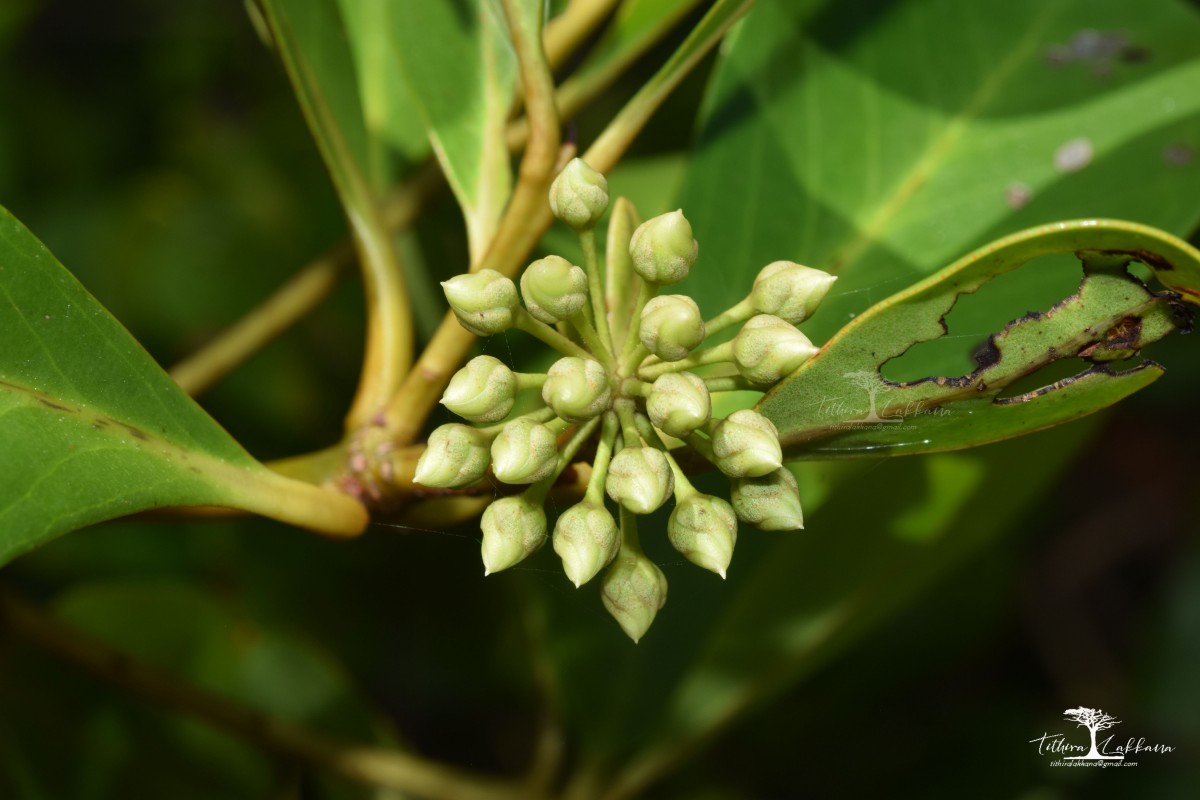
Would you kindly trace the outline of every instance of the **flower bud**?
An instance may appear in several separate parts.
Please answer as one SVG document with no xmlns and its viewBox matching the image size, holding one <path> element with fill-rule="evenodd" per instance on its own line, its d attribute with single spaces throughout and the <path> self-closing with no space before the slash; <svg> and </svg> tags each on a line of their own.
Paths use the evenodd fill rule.
<svg viewBox="0 0 1200 800">
<path fill-rule="evenodd" d="M 626 447 L 613 458 L 610 464 L 605 486 L 608 495 L 615 501 L 635 514 L 648 514 L 660 507 L 674 491 L 674 478 L 670 466 L 662 452 L 650 447 Z"/>
<path fill-rule="evenodd" d="M 664 373 L 654 381 L 646 405 L 647 412 L 653 424 L 666 434 L 682 438 L 707 423 L 711 415 L 711 397 L 702 379 L 690 372 Z"/>
<path fill-rule="evenodd" d="M 558 256 L 551 255 L 530 264 L 521 277 L 521 293 L 527 309 L 531 315 L 543 322 L 552 324 L 568 319 L 580 310 L 587 301 L 588 282 L 586 273 L 579 267 Z"/>
<path fill-rule="evenodd" d="M 812 315 L 835 281 L 836 277 L 820 270 L 787 261 L 777 261 L 769 264 L 760 271 L 755 281 L 751 294 L 751 300 L 756 310 L 761 313 L 775 315 L 794 325 L 798 324 Z"/>
<path fill-rule="evenodd" d="M 609 199 L 607 179 L 579 158 L 573 158 L 554 180 L 550 187 L 549 204 L 555 216 L 577 231 L 592 229 L 608 208 Z"/>
<path fill-rule="evenodd" d="M 491 450 L 493 474 L 501 481 L 513 484 L 526 484 L 535 482 L 552 474 L 557 463 L 557 438 L 553 431 L 545 425 L 537 423 L 527 418 L 518 418 L 505 424 L 492 443 Z"/>
<path fill-rule="evenodd" d="M 513 325 L 514 312 L 518 306 L 517 286 L 512 281 L 494 270 L 482 269 L 477 272 L 458 275 L 441 284 L 449 304 L 463 327 L 476 335 L 485 336 L 505 331 Z"/>
<path fill-rule="evenodd" d="M 602 504 L 594 504 L 584 501 L 571 507 L 558 518 L 553 532 L 553 548 L 562 560 L 564 571 L 577 588 L 592 578 L 615 557 L 620 547 L 621 540 L 617 524 L 612 515 Z"/>
<path fill-rule="evenodd" d="M 657 613 L 665 605 L 667 594 L 667 581 L 661 570 L 643 554 L 633 549 L 625 548 L 619 553 L 612 566 L 606 573 L 602 582 L 602 601 L 605 607 L 635 643 L 640 640 L 652 623 Z"/>
<path fill-rule="evenodd" d="M 762 314 L 748 320 L 733 341 L 733 356 L 737 367 L 742 376 L 755 383 L 765 384 L 774 383 L 793 372 L 815 354 L 818 350 L 806 336 L 789 323 L 778 317 Z"/>
<path fill-rule="evenodd" d="M 691 494 L 675 506 L 668 523 L 668 536 L 675 549 L 695 564 L 716 573 L 724 578 L 733 553 L 737 535 L 737 520 L 733 509 L 729 503 L 718 497 L 700 494 Z"/>
<path fill-rule="evenodd" d="M 495 422 L 507 416 L 514 406 L 517 389 L 516 376 L 509 368 L 496 358 L 487 355 L 474 358 L 454 375 L 443 395 L 441 403 L 454 413 L 473 422 L 484 423 Z"/>
<path fill-rule="evenodd" d="M 641 343 L 652 353 L 664 361 L 677 361 L 687 356 L 689 352 L 704 340 L 705 328 L 699 307 L 692 298 L 684 295 L 665 295 L 651 298 L 643 309 L 638 333 Z"/>
<path fill-rule="evenodd" d="M 735 412 L 718 424 L 712 435 L 712 447 L 718 468 L 726 475 L 732 477 L 761 476 L 780 468 L 782 464 L 782 453 L 777 430 L 771 421 L 754 410 L 744 409 Z"/>
<path fill-rule="evenodd" d="M 763 476 L 737 478 L 732 483 L 731 502 L 737 517 L 744 522 L 766 531 L 794 530 L 803 529 L 803 519 L 796 478 L 785 466 Z"/>
<path fill-rule="evenodd" d="M 457 488 L 470 485 L 483 478 L 489 463 L 488 437 L 481 431 L 459 423 L 450 423 L 438 427 L 430 435 L 427 446 L 418 461 L 413 480 L 417 483 L 434 488 Z"/>
<path fill-rule="evenodd" d="M 544 510 L 540 502 L 535 502 L 521 495 L 498 499 L 486 507 L 481 520 L 482 542 L 481 550 L 486 576 L 515 565 L 539 549 L 545 543 L 547 522 Z"/>
<path fill-rule="evenodd" d="M 579 422 L 596 417 L 608 408 L 612 393 L 606 370 L 597 361 L 571 356 L 558 359 L 549 369 L 542 390 L 543 399 L 556 415 L 565 420 Z"/>
<path fill-rule="evenodd" d="M 635 271 L 650 284 L 669 284 L 676 283 L 686 278 L 698 255 L 698 244 L 693 237 L 692 227 L 680 210 L 652 218 L 634 230 L 630 243 L 630 253 Z"/>
</svg>

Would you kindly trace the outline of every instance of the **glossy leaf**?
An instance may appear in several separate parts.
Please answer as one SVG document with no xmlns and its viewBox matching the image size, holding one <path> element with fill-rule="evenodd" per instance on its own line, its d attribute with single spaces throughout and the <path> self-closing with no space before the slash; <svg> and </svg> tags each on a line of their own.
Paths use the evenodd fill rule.
<svg viewBox="0 0 1200 800">
<path fill-rule="evenodd" d="M 465 216 L 472 254 L 488 242 L 511 191 L 512 177 L 504 131 L 515 90 L 516 64 L 499 0 L 467 0 L 453 3 L 418 0 L 370 0 L 359 9 L 367 24 L 352 26 L 356 51 L 371 64 L 372 74 L 364 83 L 370 124 L 392 144 L 410 143 L 414 117 L 420 120 Z"/>
<path fill-rule="evenodd" d="M 1002 4 L 926 0 L 889 4 L 792 3 L 761 1 L 730 41 L 711 87 L 699 145 L 680 204 L 690 215 L 702 253 L 686 288 L 713 315 L 744 294 L 760 266 L 782 257 L 837 272 L 841 279 L 805 330 L 817 342 L 825 341 L 856 314 L 986 242 L 1038 224 L 1083 217 L 1127 218 L 1183 235 L 1200 219 L 1194 188 L 1195 125 L 1200 116 L 1200 57 L 1192 43 L 1200 34 L 1200 19 L 1188 6 L 1163 0 L 1139 3 L 1136 10 L 1122 0 L 1025 0 Z M 1088 30 L 1111 32 L 1117 39 L 1108 54 L 1059 64 L 1054 55 Z M 1077 148 L 1078 160 L 1062 157 L 1067 144 Z"/>
<path fill-rule="evenodd" d="M 150 357 L 21 224 L 5 211 L 0 212 L 0 361 L 0 563 L 66 531 L 155 507 L 208 505 L 225 506 L 260 513 L 295 524 L 332 533 L 355 533 L 366 524 L 362 507 L 344 495 L 283 478 L 259 464 L 172 382 Z"/>
<path fill-rule="evenodd" d="M 612 74 L 623 70 L 629 66 L 699 4 L 698 0 L 626 0 L 619 7 L 610 23 L 578 69 L 562 84 L 560 98 L 562 107 L 573 109 L 593 97 L 611 81 Z"/>
<path fill-rule="evenodd" d="M 1162 374 L 1162 368 L 1150 361 L 1111 366 L 1134 357 L 1146 346 L 1178 328 L 1190 331 L 1192 315 L 1180 298 L 1200 303 L 1200 253 L 1183 241 L 1144 226 L 1105 220 L 1050 225 L 1013 235 L 969 255 L 948 268 L 868 310 L 844 328 L 813 358 L 764 397 L 758 408 L 774 421 L 791 457 L 906 454 L 966 448 L 1035 431 L 1092 413 L 1147 385 Z M 965 375 L 937 375 L 899 383 L 885 379 L 880 369 L 915 345 L 947 334 L 945 319 L 961 295 L 976 292 L 993 278 L 1023 266 L 1034 258 L 1054 253 L 1077 253 L 1084 264 L 1079 291 L 1043 313 L 1028 314 L 985 339 L 974 370 Z M 1088 363 L 1085 370 L 1015 395 L 1006 391 L 1018 380 L 1060 360 L 1080 357 Z M 1172 292 L 1155 294 L 1125 270 L 1130 260 L 1145 263 Z"/>
</svg>

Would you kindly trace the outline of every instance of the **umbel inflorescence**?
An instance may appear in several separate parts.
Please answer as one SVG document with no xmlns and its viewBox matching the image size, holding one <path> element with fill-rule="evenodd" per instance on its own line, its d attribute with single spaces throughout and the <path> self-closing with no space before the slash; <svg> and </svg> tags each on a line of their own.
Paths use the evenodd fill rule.
<svg viewBox="0 0 1200 800">
<path fill-rule="evenodd" d="M 606 178 L 576 158 L 558 175 L 549 192 L 552 211 L 579 234 L 585 261 L 583 268 L 555 255 L 540 259 L 527 266 L 518 283 L 488 268 L 457 276 L 442 284 L 451 308 L 464 328 L 482 337 L 517 328 L 537 337 L 563 355 L 545 374 L 517 373 L 491 355 L 476 356 L 451 379 L 441 403 L 470 424 L 450 423 L 433 430 L 414 479 L 427 487 L 464 488 L 484 479 L 489 469 L 496 480 L 528 488 L 490 503 L 482 517 L 482 556 L 487 575 L 515 565 L 543 546 L 548 537 L 544 501 L 553 484 L 590 439 L 595 438 L 595 455 L 583 500 L 558 516 L 551 539 L 568 578 L 578 587 L 602 572 L 603 604 L 635 642 L 645 633 L 666 598 L 666 578 L 640 547 L 635 516 L 649 514 L 674 497 L 667 534 L 672 545 L 689 560 L 724 577 L 733 553 L 739 520 L 764 530 L 797 530 L 803 523 L 796 481 L 785 466 L 775 425 L 749 408 L 713 419 L 711 394 L 769 387 L 810 359 L 817 349 L 795 326 L 809 317 L 829 290 L 833 275 L 781 260 L 762 268 L 748 296 L 706 323 L 692 298 L 662 292 L 688 275 L 699 254 L 691 226 L 679 210 L 638 223 L 631 205 L 618 198 L 609 225 L 605 270 L 599 265 L 594 228 L 610 204 Z M 702 493 L 691 484 L 674 454 L 689 446 L 731 479 L 730 501 Z M 538 391 L 541 407 L 513 417 L 519 392 Z M 729 341 L 705 347 L 706 339 L 740 324 L 740 331 Z M 605 496 L 617 505 L 615 518 Z"/>
</svg>

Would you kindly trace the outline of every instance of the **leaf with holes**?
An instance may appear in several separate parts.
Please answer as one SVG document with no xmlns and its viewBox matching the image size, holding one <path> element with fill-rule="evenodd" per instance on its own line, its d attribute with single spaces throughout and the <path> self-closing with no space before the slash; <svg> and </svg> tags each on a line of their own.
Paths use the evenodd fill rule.
<svg viewBox="0 0 1200 800">
<path fill-rule="evenodd" d="M 1090 220 L 1043 226 L 999 240 L 862 314 L 832 338 L 818 354 L 762 399 L 758 408 L 775 422 L 789 455 L 797 458 L 920 453 L 962 449 L 1036 431 L 1095 412 L 1144 387 L 1162 374 L 1162 367 L 1146 359 L 1125 367 L 1116 363 L 1136 358 L 1141 349 L 1177 329 L 1189 330 L 1200 287 L 1200 252 L 1174 237 L 1146 226 L 1116 221 Z M 945 319 L 961 295 L 975 292 L 996 276 L 1012 271 L 1043 255 L 1076 252 L 1084 266 L 1079 291 L 1045 312 L 1028 314 L 988 337 L 975 354 L 976 368 L 964 375 L 934 375 L 905 383 L 887 380 L 879 370 L 917 344 L 946 334 Z M 1083 372 L 1017 393 L 1005 392 L 1020 380 L 1052 364 L 1079 357 L 1089 364 Z M 1168 290 L 1155 293 L 1126 270 L 1132 260 L 1149 266 Z"/>
<path fill-rule="evenodd" d="M 14 217 L 0 208 L 0 446 L 0 564 L 62 533 L 104 520 L 153 508 L 208 505 L 241 509 L 326 533 L 355 534 L 366 525 L 365 511 L 347 496 L 279 476 L 257 462 L 171 380 L 141 347 Z"/>
</svg>

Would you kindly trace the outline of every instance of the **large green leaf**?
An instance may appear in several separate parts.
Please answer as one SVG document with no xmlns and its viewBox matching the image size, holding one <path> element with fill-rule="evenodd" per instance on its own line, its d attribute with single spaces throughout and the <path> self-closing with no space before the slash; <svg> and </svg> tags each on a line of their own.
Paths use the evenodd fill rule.
<svg viewBox="0 0 1200 800">
<path fill-rule="evenodd" d="M 283 478 L 259 464 L 177 386 L 130 336 L 14 217 L 0 209 L 0 455 L 0 563 L 62 533 L 100 521 L 157 507 L 211 505 L 243 509 L 330 533 L 355 533 L 366 524 L 363 508 L 344 495 Z"/>
<path fill-rule="evenodd" d="M 775 422 L 792 457 L 905 454 L 960 449 L 1032 432 L 1095 412 L 1146 386 L 1162 374 L 1161 366 L 1146 360 L 1113 368 L 1175 329 L 1191 330 L 1191 314 L 1181 298 L 1195 302 L 1200 295 L 1200 253 L 1179 239 L 1143 226 L 1103 219 L 1036 228 L 996 242 L 867 311 L 841 330 L 817 355 L 764 397 L 758 408 Z M 945 319 L 961 295 L 976 292 L 989 281 L 1042 255 L 1075 252 L 1083 262 L 1084 275 L 1077 292 L 1042 313 L 1029 313 L 984 339 L 974 369 L 964 374 L 936 374 L 901 382 L 886 380 L 880 369 L 916 344 L 947 335 Z M 1083 358 L 1084 370 L 1013 393 L 1012 384 L 1061 360 Z M 1172 292 L 1155 293 L 1126 271 L 1129 261 L 1143 261 Z"/>
<path fill-rule="evenodd" d="M 422 0 L 340 0 L 351 26 L 352 41 L 361 63 L 369 63 L 373 74 L 364 78 L 365 103 L 371 128 L 393 145 L 410 143 L 414 121 L 421 121 L 466 218 L 471 250 L 475 254 L 488 242 L 511 191 L 512 177 L 504 130 L 514 94 L 516 63 L 498 0 L 464 0 L 460 2 L 426 2 Z"/>
<path fill-rule="evenodd" d="M 1085 216 L 1132 219 L 1181 235 L 1200 219 L 1190 154 L 1200 142 L 1194 133 L 1200 114 L 1200 18 L 1183 4 L 1162 0 L 1131 4 L 1118 0 L 1018 0 L 1012 3 L 961 3 L 945 0 L 852 4 L 761 1 L 728 45 L 708 99 L 701 141 L 681 202 L 697 232 L 702 252 L 687 289 L 713 314 L 744 294 L 759 267 L 782 257 L 838 272 L 841 280 L 805 331 L 821 342 L 861 311 L 991 239 L 1039 224 Z M 1082 49 L 1085 33 L 1101 31 L 1115 38 L 1101 54 L 1057 64 L 1062 49 Z M 1062 151 L 1074 141 L 1076 161 Z"/>
</svg>

